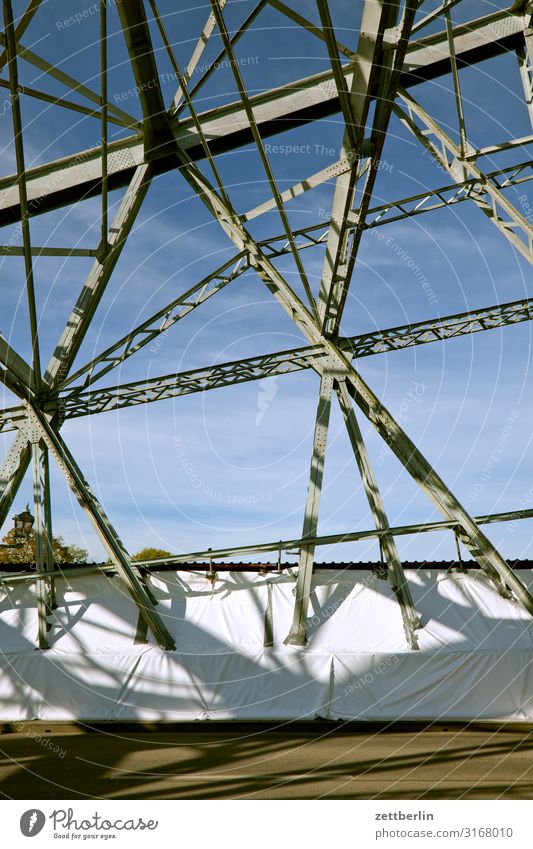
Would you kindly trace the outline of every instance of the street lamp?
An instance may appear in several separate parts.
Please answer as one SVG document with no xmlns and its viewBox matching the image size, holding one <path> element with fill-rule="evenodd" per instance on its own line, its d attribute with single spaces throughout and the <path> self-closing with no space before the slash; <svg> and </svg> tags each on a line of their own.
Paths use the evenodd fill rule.
<svg viewBox="0 0 533 849">
<path fill-rule="evenodd" d="M 16 514 L 13 518 L 15 531 L 17 537 L 22 536 L 29 536 L 32 530 L 35 520 L 29 509 L 28 503 L 25 509 L 20 514 Z"/>
<path fill-rule="evenodd" d="M 27 504 L 25 509 L 20 513 L 13 516 L 15 535 L 15 544 L 0 544 L 0 549 L 6 549 L 19 548 L 23 547 L 24 541 L 31 533 L 35 520 L 29 509 L 29 505 Z"/>
</svg>

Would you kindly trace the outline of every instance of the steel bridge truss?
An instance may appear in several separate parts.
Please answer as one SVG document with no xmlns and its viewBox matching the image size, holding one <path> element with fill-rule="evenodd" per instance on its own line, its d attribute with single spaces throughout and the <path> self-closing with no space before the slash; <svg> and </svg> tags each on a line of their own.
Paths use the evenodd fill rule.
<svg viewBox="0 0 533 849">
<path fill-rule="evenodd" d="M 454 24 L 455 8 L 468 6 L 467 0 L 443 0 L 441 6 L 427 0 L 363 0 L 358 42 L 346 46 L 334 28 L 335 0 L 316 0 L 316 21 L 307 20 L 290 1 L 260 0 L 236 30 L 228 27 L 231 0 L 210 0 L 211 12 L 186 67 L 180 68 L 172 44 L 171 21 L 162 16 L 156 0 L 130 0 L 116 5 L 142 109 L 142 121 L 112 103 L 109 91 L 108 3 L 99 0 L 100 54 L 99 91 L 77 80 L 25 45 L 25 32 L 37 14 L 47 14 L 41 0 L 31 0 L 20 19 L 14 20 L 11 0 L 2 0 L 4 26 L 0 36 L 0 86 L 9 92 L 17 173 L 0 177 L 0 226 L 17 223 L 23 244 L 0 245 L 0 255 L 23 257 L 32 347 L 32 358 L 27 362 L 0 336 L 0 380 L 21 402 L 0 412 L 0 430 L 16 432 L 0 473 L 0 523 L 4 522 L 27 470 L 32 470 L 37 539 L 36 572 L 11 579 L 38 582 L 38 646 L 47 649 L 58 574 L 52 551 L 52 502 L 49 473 L 50 457 L 57 464 L 110 556 L 111 570 L 122 578 L 146 626 L 164 649 L 175 647 L 149 583 L 149 571 L 159 563 L 134 564 L 60 433 L 63 421 L 308 369 L 316 371 L 320 384 L 302 535 L 297 539 L 182 554 L 165 563 L 298 549 L 294 618 L 286 643 L 304 645 L 316 546 L 333 543 L 378 538 L 389 581 L 401 608 L 407 644 L 416 650 L 421 621 L 412 599 L 395 540 L 397 536 L 437 530 L 454 532 L 503 595 L 514 599 L 533 615 L 533 596 L 479 527 L 488 522 L 531 518 L 531 510 L 472 518 L 359 374 L 357 359 L 532 320 L 533 298 L 348 337 L 341 334 L 342 319 L 363 236 L 369 230 L 460 204 L 476 206 L 522 257 L 533 264 L 532 217 L 516 206 L 516 189 L 533 178 L 533 160 L 523 158 L 533 135 L 477 149 L 469 140 L 461 87 L 461 70 L 496 56 L 511 54 L 517 58 L 522 98 L 533 128 L 532 4 L 528 0 L 468 23 Z M 175 169 L 235 246 L 234 256 L 87 363 L 78 364 L 78 354 L 152 181 Z M 179 322 L 246 273 L 257 275 L 306 340 L 303 347 L 119 385 L 93 386 Z M 272 8 L 291 26 L 319 40 L 330 70 L 258 93 L 248 93 L 238 59 L 239 40 Z M 376 529 L 329 536 L 318 535 L 319 510 L 332 404 L 338 402 Z M 93 263 L 50 362 L 42 368 L 33 268 L 35 256 L 92 257 Z M 26 97 L 100 121 L 100 143 L 89 149 L 27 170 L 21 103 Z M 344 136 L 337 162 L 282 191 L 276 180 L 264 139 L 335 114 L 344 121 Z M 361 412 L 442 514 L 442 521 L 391 528 L 359 424 Z M 377 204 L 373 192 L 392 118 L 406 126 L 420 155 L 428 155 L 448 178 L 442 187 Z M 93 249 L 33 245 L 31 218 L 96 195 L 101 199 L 100 241 Z M 237 209 L 221 176 L 218 156 L 253 142 L 271 193 L 252 209 Z M 454 138 L 421 106 L 425 83 L 451 74 L 456 113 Z M 333 203 L 329 215 L 298 231 L 289 223 L 290 202 L 326 183 L 333 185 Z M 198 111 L 196 96 L 224 61 L 231 71 L 239 100 L 207 111 Z M 28 63 L 66 90 L 61 98 L 19 83 L 19 64 Z M 164 102 L 153 39 L 156 32 L 178 83 L 171 104 Z M 313 294 L 301 253 L 321 246 L 324 257 L 318 297 Z M 268 239 L 254 239 L 247 224 L 272 210 L 280 217 L 280 232 Z M 520 148 L 519 163 L 484 171 L 483 160 Z M 282 256 L 292 261 L 305 299 L 299 297 L 275 262 Z M 115 217 L 110 221 L 109 192 L 126 187 Z M 209 65 L 199 66 L 207 44 L 218 44 L 218 55 Z M 109 141 L 110 126 L 128 132 L 119 141 Z"/>
</svg>

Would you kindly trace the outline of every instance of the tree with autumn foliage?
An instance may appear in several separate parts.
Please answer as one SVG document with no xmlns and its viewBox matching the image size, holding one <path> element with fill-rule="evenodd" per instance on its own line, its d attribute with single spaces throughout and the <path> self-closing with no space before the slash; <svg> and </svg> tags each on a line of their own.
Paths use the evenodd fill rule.
<svg viewBox="0 0 533 849">
<path fill-rule="evenodd" d="M 32 530 L 29 534 L 22 536 L 13 527 L 3 538 L 2 543 L 4 547 L 0 548 L 0 563 L 36 563 L 36 532 Z M 55 563 L 85 563 L 88 555 L 86 550 L 74 545 L 67 545 L 61 537 L 53 537 L 52 546 Z"/>
<path fill-rule="evenodd" d="M 152 547 L 147 547 L 142 549 L 134 555 L 133 554 L 132 560 L 136 561 L 153 560 L 158 559 L 162 559 L 175 556 L 170 552 Z"/>
</svg>

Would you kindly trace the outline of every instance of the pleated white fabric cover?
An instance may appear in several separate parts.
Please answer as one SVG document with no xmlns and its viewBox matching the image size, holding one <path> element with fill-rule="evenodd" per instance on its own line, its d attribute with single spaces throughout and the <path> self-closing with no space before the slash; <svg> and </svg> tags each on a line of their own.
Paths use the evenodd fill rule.
<svg viewBox="0 0 533 849">
<path fill-rule="evenodd" d="M 0 720 L 56 719 L 147 720 L 328 718 L 366 720 L 427 720 L 438 719 L 533 720 L 533 619 L 517 604 L 501 598 L 484 575 L 475 570 L 467 574 L 427 570 L 406 573 L 424 628 L 419 632 L 420 652 L 408 649 L 400 609 L 388 584 L 370 572 L 316 572 L 309 607 L 309 642 L 304 649 L 284 645 L 293 614 L 295 575 L 222 573 L 213 588 L 203 575 L 162 572 L 152 578 L 161 613 L 176 641 L 177 651 L 165 652 L 153 643 L 134 644 L 138 612 L 120 579 L 97 575 L 57 581 L 58 604 L 51 633 L 51 650 L 37 651 L 36 585 L 17 584 L 2 592 L 0 607 Z M 520 571 L 522 578 L 532 587 L 533 573 Z M 271 622 L 273 645 L 267 647 L 269 629 L 265 620 Z"/>
</svg>

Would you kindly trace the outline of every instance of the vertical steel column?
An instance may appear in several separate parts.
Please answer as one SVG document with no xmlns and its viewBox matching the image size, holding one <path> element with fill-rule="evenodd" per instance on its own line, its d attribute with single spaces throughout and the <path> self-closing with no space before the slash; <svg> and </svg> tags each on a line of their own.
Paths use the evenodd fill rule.
<svg viewBox="0 0 533 849">
<path fill-rule="evenodd" d="M 50 571 L 50 560 L 51 542 L 48 538 L 45 525 L 45 503 L 46 497 L 45 486 L 46 482 L 43 478 L 44 464 L 43 466 L 42 450 L 39 437 L 33 436 L 31 440 L 33 467 L 33 494 L 35 519 L 36 549 L 36 567 L 38 572 Z M 49 649 L 48 634 L 50 624 L 47 617 L 50 610 L 50 578 L 39 578 L 37 583 L 38 589 L 38 644 L 40 649 Z"/>
<path fill-rule="evenodd" d="M 32 20 L 40 5 L 41 0 L 30 0 L 30 1 L 23 15 L 19 18 L 19 22 L 14 31 L 15 37 L 15 42 L 18 42 L 22 37 Z M 0 70 L 2 69 L 8 60 L 7 51 L 5 50 L 0 53 Z"/>
<path fill-rule="evenodd" d="M 377 530 L 385 530 L 390 527 L 376 479 L 373 472 L 360 428 L 345 381 L 340 381 L 336 387 L 336 392 L 343 415 L 352 447 Z M 388 578 L 400 605 L 407 642 L 412 649 L 419 649 L 415 630 L 422 627 L 408 586 L 394 538 L 391 533 L 381 536 L 380 542 L 388 569 Z"/>
<path fill-rule="evenodd" d="M 102 158 L 101 207 L 101 241 L 100 250 L 104 259 L 108 250 L 108 106 L 107 47 L 107 0 L 100 0 L 100 67 L 101 89 L 101 146 Z"/>
<path fill-rule="evenodd" d="M 341 270 L 339 259 L 347 238 L 346 221 L 352 204 L 359 171 L 361 146 L 364 127 L 370 104 L 370 89 L 378 73 L 374 60 L 380 47 L 384 28 L 391 14 L 381 0 L 365 0 L 358 46 L 358 62 L 354 69 L 351 92 L 344 91 L 344 80 L 337 82 L 338 92 L 348 117 L 340 156 L 352 163 L 351 170 L 337 178 L 332 213 L 317 309 L 319 322 L 325 325 L 332 292 Z M 333 376 L 324 370 L 321 381 L 303 532 L 303 537 L 316 535 L 333 386 Z M 306 618 L 314 564 L 314 546 L 301 548 L 300 554 L 295 603 L 292 627 L 285 641 L 287 644 L 304 645 L 307 640 Z M 331 24 L 328 8 L 323 2 L 319 7 L 323 28 Z M 336 67 L 334 59 L 336 46 L 331 44 L 332 33 L 329 33 L 330 57 L 335 73 Z"/>
<path fill-rule="evenodd" d="M 16 157 L 23 243 L 27 296 L 32 344 L 32 363 L 37 387 L 40 387 L 41 375 L 38 330 L 38 322 L 35 298 L 33 268 L 26 182 L 26 174 L 22 122 L 20 106 L 20 87 L 18 81 L 17 52 L 12 10 L 11 0 L 3 0 L 3 8 L 5 31 L 6 50 L 8 58 L 9 79 L 10 85 L 15 152 Z"/>
<path fill-rule="evenodd" d="M 138 571 L 132 564 L 129 556 L 103 508 L 94 495 L 65 443 L 39 410 L 27 404 L 29 420 L 32 428 L 36 428 L 53 455 L 80 504 L 89 517 L 109 555 L 115 564 L 131 595 L 160 645 L 167 650 L 175 650 L 175 642 L 156 610 L 156 603 L 152 595 L 142 584 L 139 578 Z"/>
<path fill-rule="evenodd" d="M 45 561 L 47 571 L 53 572 L 55 568 L 55 560 L 53 550 L 53 532 L 50 483 L 50 471 L 49 454 L 47 446 L 42 442 L 40 444 L 40 457 L 42 480 L 43 504 L 44 533 L 45 547 Z M 54 577 L 52 575 L 49 580 L 49 610 L 51 611 L 57 606 L 56 602 L 55 583 Z"/>
<path fill-rule="evenodd" d="M 384 28 L 395 23 L 397 12 L 397 0 L 388 5 L 379 0 L 365 0 L 357 49 L 357 62 L 354 67 L 349 98 L 351 111 L 356 126 L 345 130 L 340 158 L 347 158 L 352 164 L 351 169 L 337 177 L 332 205 L 331 222 L 328 235 L 319 296 L 319 310 L 323 323 L 323 329 L 327 333 L 338 328 L 337 312 L 339 307 L 338 296 L 339 280 L 343 281 L 346 274 L 346 251 L 349 233 L 347 223 L 354 201 L 361 168 L 361 148 L 371 101 L 371 91 L 385 68 L 376 61 L 381 51 Z"/>
<path fill-rule="evenodd" d="M 466 125 L 461 90 L 458 67 L 455 49 L 452 21 L 450 11 L 452 4 L 451 0 L 444 0 L 444 12 L 452 73 L 460 138 L 460 142 L 461 160 L 468 153 L 468 141 L 466 131 Z"/>
<path fill-rule="evenodd" d="M 333 376 L 326 371 L 321 375 L 319 398 L 316 419 L 309 479 L 302 536 L 304 538 L 316 536 L 317 530 L 320 499 L 321 494 L 333 388 Z M 303 645 L 307 642 L 306 618 L 313 571 L 314 546 L 310 545 L 301 547 L 300 554 L 295 603 L 292 627 L 285 641 L 286 644 Z"/>
</svg>

